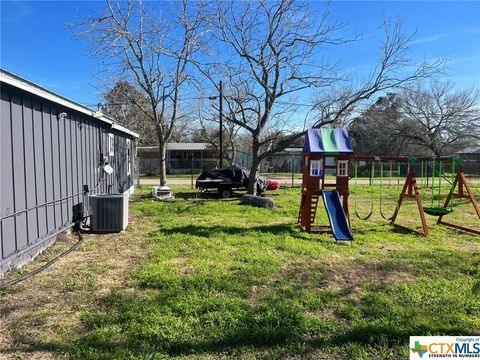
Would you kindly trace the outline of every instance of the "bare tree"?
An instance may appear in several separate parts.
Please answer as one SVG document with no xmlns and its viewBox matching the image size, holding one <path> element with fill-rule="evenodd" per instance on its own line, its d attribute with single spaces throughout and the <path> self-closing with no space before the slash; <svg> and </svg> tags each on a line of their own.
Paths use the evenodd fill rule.
<svg viewBox="0 0 480 360">
<path fill-rule="evenodd" d="M 404 152 L 410 150 L 405 147 L 405 139 L 397 133 L 402 127 L 403 118 L 401 110 L 401 97 L 395 93 L 390 93 L 385 96 L 379 97 L 375 103 L 370 106 L 353 119 L 348 125 L 349 133 L 355 153 L 363 155 L 380 155 L 393 156 L 408 155 Z"/>
<path fill-rule="evenodd" d="M 355 73 L 346 74 L 330 88 L 326 91 L 318 92 L 313 111 L 319 121 L 314 123 L 314 127 L 330 124 L 345 125 L 358 106 L 368 100 L 374 95 L 381 94 L 390 90 L 404 87 L 422 80 L 430 79 L 442 72 L 446 63 L 445 59 L 441 58 L 429 63 L 425 61 L 417 65 L 412 62 L 408 55 L 411 44 L 415 37 L 415 33 L 407 35 L 402 32 L 401 21 L 398 17 L 393 21 L 385 17 L 383 25 L 384 39 L 378 43 L 379 54 L 377 62 L 373 64 L 370 73 L 366 77 L 356 80 L 361 84 L 355 87 L 352 80 L 357 78 Z M 414 69 L 408 71 L 409 67 Z"/>
<path fill-rule="evenodd" d="M 406 118 L 405 125 L 398 134 L 412 143 L 429 151 L 431 155 L 440 156 L 452 154 L 471 144 L 480 140 L 480 93 L 477 89 L 456 90 L 453 84 L 448 82 L 443 83 L 432 81 L 428 88 L 419 83 L 412 87 L 405 89 L 402 94 L 402 109 Z"/>
<path fill-rule="evenodd" d="M 223 64 L 221 75 L 226 85 L 226 102 L 229 110 L 225 120 L 235 123 L 251 134 L 252 144 L 252 165 L 250 175 L 249 194 L 255 193 L 255 180 L 260 162 L 266 157 L 285 148 L 293 141 L 304 135 L 307 127 L 318 127 L 337 123 L 348 116 L 357 104 L 380 92 L 416 79 L 431 76 L 439 64 L 429 65 L 423 64 L 409 74 L 402 73 L 407 65 L 412 65 L 405 54 L 412 39 L 401 34 L 400 21 L 393 24 L 386 23 L 386 38 L 381 44 L 381 54 L 378 64 L 359 88 L 353 87 L 351 78 L 341 74 L 337 63 L 330 64 L 321 54 L 332 46 L 347 44 L 356 39 L 345 39 L 338 35 L 343 25 L 329 23 L 328 6 L 319 14 L 313 12 L 309 3 L 303 3 L 292 0 L 282 0 L 275 2 L 259 1 L 244 2 L 218 1 L 209 19 L 215 30 L 213 34 L 220 43 L 219 47 L 227 61 Z M 314 89 L 319 94 L 309 110 L 304 123 L 298 122 L 299 110 L 294 101 L 300 96 L 305 96 Z M 211 67 L 204 67 L 202 71 L 213 82 L 218 73 L 213 72 Z"/>
<path fill-rule="evenodd" d="M 142 135 L 139 139 L 139 146 L 149 146 L 157 144 L 157 138 L 155 132 L 155 128 L 153 124 L 145 114 L 138 109 L 137 103 L 142 103 L 146 109 L 148 106 L 148 100 L 143 94 L 136 90 L 134 86 L 125 81 L 120 80 L 116 82 L 112 89 L 104 94 L 104 102 L 102 105 L 102 112 L 116 121 L 120 124 Z"/>
<path fill-rule="evenodd" d="M 220 139 L 219 122 L 218 117 L 214 116 L 210 119 L 206 119 L 203 114 L 198 117 L 198 122 L 199 126 L 194 133 L 193 139 L 196 141 L 209 143 L 216 152 L 220 153 L 219 148 L 220 144 L 219 137 Z M 224 122 L 222 134 L 223 142 L 223 156 L 231 166 L 234 162 L 237 149 L 237 143 L 236 138 L 240 127 L 231 122 Z M 219 167 L 219 161 L 217 165 Z"/>
<path fill-rule="evenodd" d="M 200 48 L 200 42 L 205 24 L 199 14 L 202 12 L 191 8 L 186 0 L 172 4 L 176 7 L 165 9 L 171 16 L 163 19 L 153 6 L 160 4 L 166 7 L 169 3 L 150 3 L 146 5 L 141 2 L 107 0 L 104 12 L 77 25 L 77 34 L 91 39 L 94 55 L 104 60 L 111 59 L 114 70 L 120 72 L 122 76 L 132 84 L 148 99 L 147 103 L 132 98 L 138 108 L 154 126 L 159 147 L 160 177 L 160 185 L 166 184 L 166 146 L 174 133 L 180 115 L 181 95 L 185 85 L 190 81 L 189 66 L 193 56 Z M 202 3 L 196 3 L 197 7 Z"/>
</svg>

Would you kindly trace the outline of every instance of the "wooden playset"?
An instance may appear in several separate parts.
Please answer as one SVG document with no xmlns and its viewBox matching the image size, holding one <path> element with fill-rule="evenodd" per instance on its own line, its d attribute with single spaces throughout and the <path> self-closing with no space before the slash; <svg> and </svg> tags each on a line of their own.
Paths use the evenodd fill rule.
<svg viewBox="0 0 480 360">
<path fill-rule="evenodd" d="M 426 214 L 438 217 L 437 223 L 480 235 L 479 230 L 443 221 L 444 217 L 453 211 L 455 199 L 470 199 L 480 221 L 480 208 L 469 183 L 463 172 L 461 160 L 453 158 L 418 158 L 375 156 L 354 156 L 347 130 L 343 128 L 333 129 L 309 129 L 306 135 L 303 151 L 303 179 L 298 222 L 303 230 L 308 232 L 325 231 L 326 226 L 314 225 L 320 196 L 322 198 L 330 224 L 328 228 L 332 233 L 336 240 L 353 240 L 349 207 L 349 180 L 354 178 L 356 185 L 358 176 L 368 174 L 371 192 L 370 196 L 371 200 L 369 212 L 363 216 L 359 214 L 355 198 L 355 214 L 359 219 L 366 220 L 373 214 L 374 190 L 376 186 L 375 179 L 375 165 L 380 168 L 379 190 L 380 212 L 383 218 L 389 221 L 391 225 L 395 225 L 404 199 L 412 199 L 416 201 L 423 231 L 422 235 L 429 236 Z M 406 171 L 406 178 L 398 198 L 394 212 L 391 216 L 385 215 L 382 208 L 382 191 L 385 163 L 390 163 L 389 175 L 396 174 L 397 185 L 400 189 L 401 164 Z M 431 204 L 424 206 L 421 199 L 426 189 L 430 191 Z M 442 184 L 450 187 L 445 202 L 441 203 Z M 446 169 L 443 164 L 451 161 L 450 180 L 444 175 Z M 421 186 L 417 183 L 417 174 L 419 166 Z M 353 176 L 349 175 L 353 168 Z"/>
</svg>

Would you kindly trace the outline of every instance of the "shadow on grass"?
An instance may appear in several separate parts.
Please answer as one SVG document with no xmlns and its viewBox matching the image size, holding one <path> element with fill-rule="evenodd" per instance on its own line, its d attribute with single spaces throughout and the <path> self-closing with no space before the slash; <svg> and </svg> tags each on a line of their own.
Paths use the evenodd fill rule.
<svg viewBox="0 0 480 360">
<path fill-rule="evenodd" d="M 244 235 L 251 232 L 258 233 L 262 233 L 276 235 L 288 234 L 294 237 L 299 237 L 302 233 L 296 225 L 288 224 L 275 224 L 273 225 L 267 225 L 248 227 L 226 226 L 218 225 L 214 226 L 192 225 L 181 226 L 168 229 L 159 229 L 160 232 L 166 235 L 180 234 L 207 238 L 219 233 L 231 235 Z"/>
<path fill-rule="evenodd" d="M 202 192 L 194 191 L 192 188 L 192 191 L 180 192 L 174 191 L 174 195 L 176 199 L 191 200 L 198 199 L 202 199 L 206 198 Z"/>
<path fill-rule="evenodd" d="M 28 354 L 32 353 L 37 353 L 37 357 L 39 352 L 50 352 L 56 354 L 60 357 L 71 351 L 71 347 L 63 343 L 53 341 L 45 342 L 41 342 L 32 339 L 32 342 L 28 344 L 17 345 L 13 347 L 2 347 L 1 354 L 8 358 L 14 359 L 23 358 L 18 354 L 21 352 L 27 354 L 28 359 L 29 358 Z M 33 354 L 31 356 L 31 358 L 35 358 Z"/>
<path fill-rule="evenodd" d="M 420 232 L 410 228 L 394 223 L 393 225 L 392 223 L 392 230 L 390 230 L 394 233 L 405 235 L 413 235 L 421 237 L 425 236 L 424 235 L 424 234 Z"/>
<path fill-rule="evenodd" d="M 150 192 L 144 193 L 134 194 L 130 199 L 130 203 L 141 203 L 147 201 L 159 202 L 160 203 L 162 202 L 175 204 L 175 202 L 179 200 L 186 201 L 190 202 L 190 205 L 194 206 L 209 203 L 207 202 L 221 200 L 225 202 L 238 202 L 238 200 L 243 194 L 234 193 L 232 197 L 227 199 L 221 198 L 220 194 L 214 192 L 210 193 L 196 192 L 193 191 L 189 192 L 177 192 L 173 191 L 174 199 L 162 200 L 156 199 L 152 196 Z"/>
<path fill-rule="evenodd" d="M 199 199 L 212 200 L 217 200 L 221 199 L 225 201 L 232 200 L 236 200 L 242 196 L 246 192 L 233 192 L 232 197 L 223 199 L 220 194 L 216 191 L 205 192 L 197 191 L 192 189 L 192 191 L 186 192 L 180 192 L 174 191 L 174 195 L 176 199 L 191 200 Z"/>
<path fill-rule="evenodd" d="M 130 203 L 137 203 L 142 202 L 146 200 L 152 200 L 153 198 L 151 192 L 141 193 L 143 192 L 137 193 L 139 192 L 135 193 L 130 197 Z"/>
</svg>

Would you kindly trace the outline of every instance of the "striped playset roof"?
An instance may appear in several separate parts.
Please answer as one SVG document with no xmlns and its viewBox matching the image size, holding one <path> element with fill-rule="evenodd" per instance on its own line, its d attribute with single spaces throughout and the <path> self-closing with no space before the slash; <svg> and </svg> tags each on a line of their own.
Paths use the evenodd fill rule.
<svg viewBox="0 0 480 360">
<path fill-rule="evenodd" d="M 309 129 L 305 138 L 303 150 L 304 152 L 328 154 L 349 153 L 353 153 L 352 146 L 349 137 L 347 128 L 337 128 L 333 129 L 329 128 L 323 128 L 321 129 Z"/>
</svg>

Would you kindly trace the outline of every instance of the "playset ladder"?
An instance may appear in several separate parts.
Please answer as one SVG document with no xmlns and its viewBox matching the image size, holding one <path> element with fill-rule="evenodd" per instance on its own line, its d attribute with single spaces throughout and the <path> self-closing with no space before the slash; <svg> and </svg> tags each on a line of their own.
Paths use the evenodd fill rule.
<svg viewBox="0 0 480 360">
<path fill-rule="evenodd" d="M 304 230 L 309 231 L 311 230 L 311 225 L 315 222 L 316 213 L 320 196 L 320 194 L 318 193 L 304 192 L 302 195 L 299 213 L 298 218 L 298 222 Z"/>
</svg>

